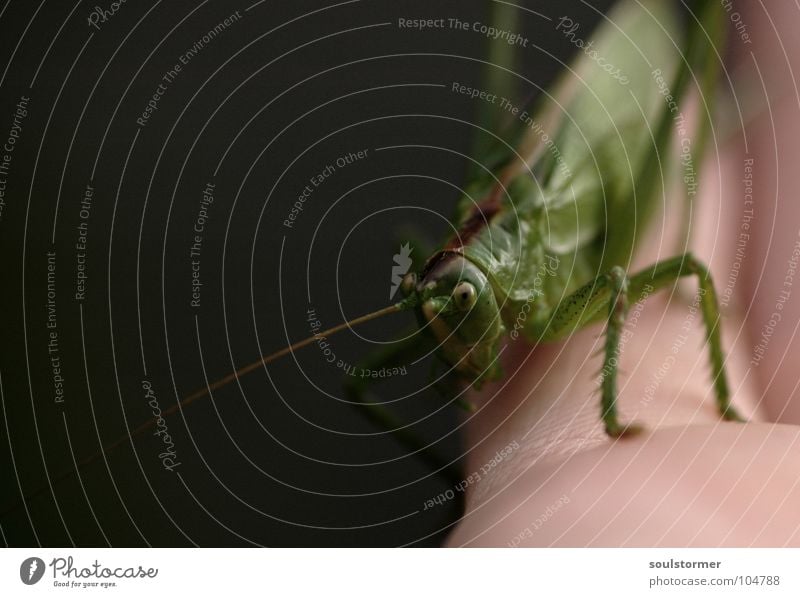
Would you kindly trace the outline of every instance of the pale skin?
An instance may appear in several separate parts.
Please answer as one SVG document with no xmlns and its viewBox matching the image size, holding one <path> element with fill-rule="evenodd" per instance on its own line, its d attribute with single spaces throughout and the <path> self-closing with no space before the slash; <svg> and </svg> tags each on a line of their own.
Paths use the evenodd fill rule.
<svg viewBox="0 0 800 597">
<path fill-rule="evenodd" d="M 740 8 L 753 42 L 742 46 L 743 61 L 757 57 L 770 98 L 771 114 L 764 114 L 748 127 L 749 154 L 736 142 L 718 148 L 719 155 L 706 164 L 691 250 L 709 265 L 720 295 L 728 284 L 741 225 L 743 158 L 755 157 L 756 212 L 745 263 L 724 309 L 723 336 L 734 406 L 751 422 L 744 424 L 721 421 L 715 406 L 700 314 L 689 311 L 697 286 L 694 278 L 652 296 L 642 306 L 632 305 L 620 364 L 619 397 L 620 420 L 642 422 L 646 431 L 633 438 L 609 439 L 599 419 L 598 373 L 601 368 L 602 325 L 579 331 L 562 343 L 541 346 L 533 350 L 520 339 L 509 346 L 504 357 L 506 376 L 473 398 L 480 410 L 467 423 L 466 475 L 480 471 L 480 480 L 466 487 L 466 514 L 447 541 L 454 546 L 800 546 L 800 401 L 794 399 L 800 378 L 800 356 L 795 339 L 800 318 L 800 294 L 787 302 L 761 362 L 751 365 L 753 349 L 773 311 L 800 224 L 800 171 L 795 164 L 800 151 L 800 110 L 788 69 L 800 65 L 800 44 L 793 33 L 800 18 L 798 9 L 789 2 L 770 7 L 768 17 L 758 5 Z M 667 218 L 656 221 L 633 270 L 675 254 L 674 230 L 666 225 Z"/>
</svg>

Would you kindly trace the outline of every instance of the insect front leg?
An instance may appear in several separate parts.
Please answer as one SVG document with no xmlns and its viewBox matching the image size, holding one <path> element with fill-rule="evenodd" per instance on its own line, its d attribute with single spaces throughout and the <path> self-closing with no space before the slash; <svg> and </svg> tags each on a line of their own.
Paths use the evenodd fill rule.
<svg viewBox="0 0 800 597">
<path fill-rule="evenodd" d="M 617 376 L 620 338 L 627 314 L 629 285 L 628 278 L 624 270 L 615 266 L 609 272 L 574 292 L 553 309 L 540 314 L 532 320 L 530 328 L 525 330 L 528 336 L 537 341 L 554 341 L 568 336 L 573 332 L 592 323 L 603 319 L 607 320 L 601 384 L 601 415 L 608 435 L 614 437 L 634 434 L 640 430 L 639 425 L 619 423 L 616 406 L 617 388 Z"/>
<path fill-rule="evenodd" d="M 621 425 L 618 420 L 616 408 L 617 388 L 617 376 L 619 361 L 619 352 L 620 340 L 623 329 L 628 308 L 628 280 L 623 268 L 613 267 L 606 277 L 610 286 L 611 293 L 605 341 L 604 360 L 601 376 L 601 408 L 607 434 L 613 437 L 635 434 L 642 429 L 636 424 Z"/>
<path fill-rule="evenodd" d="M 540 314 L 534 319 L 525 333 L 535 341 L 550 341 L 565 338 L 575 330 L 607 318 L 607 326 L 602 384 L 602 413 L 607 432 L 613 437 L 637 431 L 637 426 L 619 424 L 616 413 L 616 382 L 619 339 L 629 302 L 643 300 L 656 291 L 673 285 L 680 277 L 697 276 L 701 295 L 700 304 L 709 348 L 712 377 L 718 409 L 724 419 L 734 421 L 744 420 L 731 405 L 722 349 L 720 329 L 720 315 L 714 285 L 707 268 L 690 253 L 659 262 L 629 278 L 621 268 L 615 267 L 609 272 L 576 291 L 555 308 Z"/>
<path fill-rule="evenodd" d="M 450 482 L 458 483 L 461 479 L 461 473 L 457 466 L 446 462 L 433 452 L 428 442 L 410 429 L 384 405 L 367 400 L 366 394 L 372 384 L 380 379 L 369 375 L 347 376 L 344 385 L 344 390 L 349 399 L 356 403 L 360 411 L 373 423 L 380 428 L 389 431 L 401 445 L 421 459 Z M 385 368 L 401 367 L 431 352 L 435 347 L 433 340 L 425 334 L 411 331 L 404 339 L 393 343 L 364 359 L 356 368 L 362 372 L 380 371 Z"/>
</svg>

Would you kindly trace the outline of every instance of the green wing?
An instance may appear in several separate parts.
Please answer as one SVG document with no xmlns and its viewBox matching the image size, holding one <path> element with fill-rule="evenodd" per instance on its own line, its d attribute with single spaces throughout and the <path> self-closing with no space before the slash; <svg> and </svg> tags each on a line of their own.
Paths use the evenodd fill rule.
<svg viewBox="0 0 800 597">
<path fill-rule="evenodd" d="M 679 52 L 682 42 L 672 2 L 657 0 L 641 3 L 632 0 L 622 2 L 605 18 L 594 35 L 566 22 L 559 28 L 572 43 L 584 45 L 571 69 L 565 72 L 555 95 L 544 104 L 533 118 L 520 149 L 539 182 L 544 207 L 543 240 L 546 246 L 558 253 L 569 252 L 596 239 L 604 230 L 608 219 L 623 216 L 630 219 L 639 205 L 614 205 L 614 199 L 628 198 L 647 152 L 654 150 L 652 136 L 667 104 L 652 73 L 659 68 L 667 85 L 671 84 L 680 59 Z M 512 159 L 503 177 L 507 180 L 530 174 L 520 159 Z"/>
<path fill-rule="evenodd" d="M 593 33 L 565 21 L 558 29 L 579 48 L 577 58 L 549 94 L 544 94 L 533 116 L 520 113 L 518 126 L 524 131 L 515 153 L 511 152 L 499 177 L 506 190 L 500 214 L 464 247 L 464 252 L 485 269 L 499 291 L 513 301 L 526 300 L 541 277 L 542 263 L 551 255 L 568 262 L 558 276 L 562 288 L 583 284 L 602 266 L 613 264 L 627 265 L 635 241 L 660 195 L 660 184 L 639 182 L 644 173 L 656 180 L 666 168 L 665 155 L 674 128 L 665 93 L 680 98 L 685 90 L 688 70 L 680 53 L 686 50 L 673 3 L 663 0 L 622 0 Z M 468 190 L 473 200 L 491 195 L 494 183 L 478 179 Z M 470 212 L 466 201 L 461 213 Z"/>
</svg>

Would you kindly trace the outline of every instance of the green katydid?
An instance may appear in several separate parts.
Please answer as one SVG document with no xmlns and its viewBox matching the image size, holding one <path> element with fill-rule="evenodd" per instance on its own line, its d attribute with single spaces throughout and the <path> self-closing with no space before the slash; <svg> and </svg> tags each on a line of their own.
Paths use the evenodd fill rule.
<svg viewBox="0 0 800 597">
<path fill-rule="evenodd" d="M 707 268 L 691 254 L 684 253 L 629 276 L 626 270 L 658 193 L 662 171 L 669 168 L 670 145 L 676 121 L 684 123 L 677 104 L 687 93 L 690 76 L 699 74 L 698 86 L 703 93 L 713 89 L 719 61 L 713 41 L 723 33 L 719 3 L 702 1 L 682 52 L 674 44 L 680 37 L 672 3 L 623 1 L 589 43 L 581 40 L 582 55 L 553 93 L 545 95 L 533 117 L 522 112 L 514 146 L 501 142 L 498 150 L 483 157 L 487 167 L 468 186 L 456 224 L 458 232 L 432 255 L 418 274 L 407 274 L 402 286 L 406 296 L 397 309 L 415 309 L 425 333 L 396 346 L 368 364 L 374 369 L 435 347 L 456 376 L 476 387 L 501 375 L 497 354 L 505 334 L 522 335 L 534 343 L 558 340 L 589 324 L 607 323 L 601 386 L 601 415 L 608 435 L 621 436 L 637 431 L 638 426 L 618 421 L 616 406 L 617 351 L 628 305 L 687 276 L 697 276 L 718 409 L 726 420 L 742 420 L 731 405 L 720 336 L 719 313 L 714 287 Z M 698 162 L 702 153 L 708 122 L 703 119 L 695 146 Z M 365 386 L 356 382 L 350 386 L 352 396 L 361 399 Z M 555 131 L 551 140 L 543 130 Z"/>
<path fill-rule="evenodd" d="M 531 117 L 520 113 L 510 143 L 501 139 L 478 152 L 481 163 L 469 184 L 456 220 L 457 233 L 428 258 L 421 272 L 407 274 L 401 286 L 406 298 L 397 304 L 317 334 L 323 337 L 394 311 L 415 310 L 422 331 L 369 358 L 363 367 L 374 370 L 400 363 L 435 349 L 451 369 L 451 377 L 476 387 L 499 376 L 498 349 L 505 335 L 519 333 L 534 342 L 558 340 L 589 324 L 607 322 L 600 411 L 608 435 L 621 436 L 637 429 L 618 420 L 616 409 L 616 352 L 628 304 L 685 276 L 697 276 L 702 290 L 702 305 L 718 408 L 725 419 L 740 420 L 729 401 L 714 288 L 707 269 L 689 253 L 664 261 L 631 276 L 625 273 L 646 219 L 659 193 L 662 171 L 667 171 L 678 103 L 687 93 L 690 77 L 699 75 L 700 91 L 711 90 L 718 71 L 715 42 L 722 35 L 722 13 L 717 2 L 700 2 L 683 48 L 676 45 L 682 38 L 672 2 L 624 0 L 615 8 L 553 90 L 544 96 Z M 184 405 L 314 340 L 310 338 L 246 366 L 183 400 Z M 367 404 L 370 416 L 389 428 L 402 427 L 379 405 Z M 367 379 L 348 377 L 347 390 L 351 397 L 363 403 Z M 699 159 L 708 122 L 703 119 L 695 148 Z M 399 431 L 402 440 L 422 451 L 422 444 L 406 431 Z M 527 315 L 521 328 L 517 322 L 524 308 Z M 554 132 L 550 144 L 543 128 Z M 575 27 L 562 27 L 569 36 Z"/>
<path fill-rule="evenodd" d="M 619 421 L 616 409 L 617 351 L 628 305 L 687 276 L 696 276 L 702 290 L 701 305 L 718 408 L 725 420 L 741 420 L 731 405 L 726 379 L 715 290 L 706 267 L 690 254 L 682 254 L 629 276 L 627 270 L 648 217 L 661 195 L 664 173 L 673 174 L 675 111 L 686 96 L 693 76 L 706 104 L 710 103 L 719 64 L 715 46 L 723 32 L 721 5 L 713 0 L 699 2 L 683 36 L 672 3 L 664 0 L 622 0 L 588 41 L 576 38 L 574 26 L 561 28 L 582 51 L 551 92 L 542 94 L 534 111 L 513 110 L 515 129 L 478 148 L 478 162 L 454 223 L 458 232 L 429 257 L 421 271 L 405 275 L 401 287 L 406 297 L 401 302 L 342 324 L 262 358 L 205 387 L 161 413 L 164 417 L 246 374 L 334 332 L 395 312 L 414 310 L 421 331 L 368 359 L 363 365 L 370 370 L 405 362 L 435 348 L 456 382 L 476 387 L 501 375 L 497 354 L 505 336 L 522 336 L 533 342 L 555 341 L 591 324 L 606 323 L 600 414 L 610 437 L 629 435 L 638 427 Z M 365 402 L 366 379 L 348 377 L 347 394 L 367 406 L 368 414 L 425 457 L 437 461 L 379 405 Z M 151 419 L 94 455 L 78 463 L 79 468 L 154 426 Z M 708 118 L 701 118 L 694 151 L 699 162 L 710 123 Z M 483 105 L 483 111 L 507 115 L 503 108 Z"/>
</svg>

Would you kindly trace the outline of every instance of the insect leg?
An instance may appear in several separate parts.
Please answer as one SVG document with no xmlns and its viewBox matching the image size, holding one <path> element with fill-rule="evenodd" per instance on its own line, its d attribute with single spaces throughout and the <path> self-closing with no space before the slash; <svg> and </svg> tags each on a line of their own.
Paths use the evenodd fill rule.
<svg viewBox="0 0 800 597">
<path fill-rule="evenodd" d="M 720 315 L 715 288 L 710 273 L 704 264 L 696 259 L 690 252 L 658 263 L 631 277 L 629 298 L 635 301 L 641 300 L 654 291 L 674 284 L 677 278 L 696 275 L 698 279 L 700 296 L 700 306 L 706 330 L 706 338 L 709 348 L 713 382 L 718 408 L 722 417 L 727 420 L 736 421 L 744 420 L 730 404 L 730 394 L 725 371 L 720 329 Z"/>
<path fill-rule="evenodd" d="M 622 425 L 618 420 L 616 407 L 617 389 L 617 374 L 619 362 L 619 351 L 620 339 L 628 309 L 628 277 L 620 267 L 613 267 L 606 277 L 612 292 L 609 304 L 608 319 L 605 340 L 604 362 L 601 374 L 601 411 L 607 434 L 613 437 L 633 434 L 640 431 L 640 427 L 632 424 Z"/>
<path fill-rule="evenodd" d="M 401 445 L 421 459 L 428 465 L 450 481 L 457 483 L 461 481 L 461 473 L 457 466 L 447 462 L 432 451 L 428 442 L 412 431 L 384 405 L 367 400 L 366 394 L 371 384 L 379 379 L 370 375 L 347 376 L 344 385 L 344 390 L 349 399 L 358 403 L 359 409 L 372 423 L 382 429 L 388 430 Z M 408 338 L 389 344 L 383 349 L 369 356 L 357 366 L 357 370 L 363 372 L 379 371 L 384 368 L 401 367 L 433 350 L 434 346 L 432 339 L 423 333 L 408 333 Z"/>
<path fill-rule="evenodd" d="M 606 274 L 601 276 L 573 293 L 552 310 L 540 314 L 532 321 L 531 328 L 526 331 L 533 340 L 548 341 L 564 338 L 574 331 L 594 322 L 606 319 L 607 323 L 601 384 L 601 405 L 602 417 L 607 434 L 614 437 L 633 434 L 639 430 L 639 426 L 619 423 L 616 406 L 617 388 L 616 389 L 620 336 L 624 326 L 628 303 L 628 277 L 622 268 L 615 266 Z"/>
<path fill-rule="evenodd" d="M 618 334 L 614 313 L 615 303 L 626 301 L 638 302 L 658 290 L 673 285 L 680 277 L 697 276 L 700 290 L 700 305 L 706 331 L 706 338 L 709 348 L 713 382 L 718 410 L 724 419 L 732 421 L 744 421 L 730 403 L 730 392 L 725 371 L 720 330 L 720 316 L 715 289 L 710 274 L 705 266 L 691 254 L 687 253 L 655 264 L 628 279 L 628 288 L 624 299 L 614 291 L 613 273 L 599 278 L 583 287 L 568 297 L 554 310 L 545 312 L 533 320 L 531 329 L 526 331 L 533 340 L 549 341 L 564 338 L 574 331 L 603 318 L 602 306 L 611 303 L 606 344 L 606 358 L 603 370 L 603 417 L 609 433 L 626 429 L 614 426 L 616 414 L 613 408 L 616 371 L 616 360 L 612 361 L 613 336 Z"/>
</svg>

